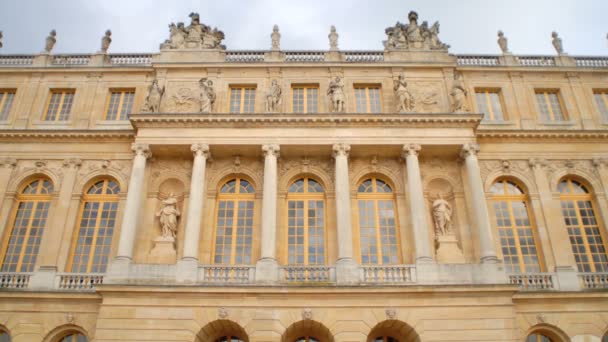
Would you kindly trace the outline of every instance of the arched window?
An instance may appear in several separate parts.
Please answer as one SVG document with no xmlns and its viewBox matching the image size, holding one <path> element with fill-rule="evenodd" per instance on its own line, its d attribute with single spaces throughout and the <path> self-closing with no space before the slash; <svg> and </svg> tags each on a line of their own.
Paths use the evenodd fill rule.
<svg viewBox="0 0 608 342">
<path fill-rule="evenodd" d="M 254 198 L 255 192 L 253 187 L 247 180 L 240 178 L 236 178 L 227 182 L 221 187 L 218 196 L 216 208 L 216 221 L 214 252 L 214 258 L 213 260 L 215 264 L 233 264 L 242 265 L 251 264 L 252 260 L 252 245 L 254 202 Z"/>
<path fill-rule="evenodd" d="M 11 342 L 11 339 L 9 333 L 5 331 L 0 330 L 0 342 Z"/>
<path fill-rule="evenodd" d="M 297 180 L 289 187 L 287 199 L 288 205 L 288 264 L 293 265 L 325 265 L 325 208 L 324 191 L 321 185 L 313 179 L 306 177 Z"/>
<path fill-rule="evenodd" d="M 233 336 L 222 336 L 215 340 L 215 342 L 244 342 L 239 337 Z"/>
<path fill-rule="evenodd" d="M 542 334 L 538 333 L 535 333 L 531 334 L 526 338 L 526 342 L 554 342 L 552 339 Z"/>
<path fill-rule="evenodd" d="M 608 272 L 608 260 L 599 222 L 597 221 L 593 203 L 592 195 L 586 186 L 575 180 L 568 178 L 561 181 L 558 186 L 560 194 L 562 212 L 570 239 L 572 249 L 577 265 L 579 272 Z"/>
<path fill-rule="evenodd" d="M 393 192 L 390 186 L 385 182 L 374 177 L 364 180 L 358 187 L 357 199 L 358 203 L 360 241 L 361 261 L 362 265 L 370 265 L 397 264 L 401 262 L 399 241 L 397 231 L 397 218 L 395 208 L 395 200 Z"/>
<path fill-rule="evenodd" d="M 528 197 L 520 186 L 509 180 L 504 179 L 496 182 L 491 188 L 493 208 L 494 208 L 496 224 L 501 245 L 505 266 L 508 273 L 520 273 L 541 272 L 541 264 L 539 258 L 535 228 L 531 219 L 531 213 Z"/>
<path fill-rule="evenodd" d="M 379 336 L 372 341 L 375 342 L 399 342 L 398 340 L 390 336 Z"/>
<path fill-rule="evenodd" d="M 84 194 L 80 210 L 79 226 L 74 241 L 70 261 L 67 268 L 70 272 L 87 273 L 104 273 L 107 267 L 116 220 L 120 189 L 118 183 L 109 179 L 104 179 L 95 182 Z"/>
<path fill-rule="evenodd" d="M 319 342 L 319 340 L 314 337 L 310 336 L 303 336 L 298 338 L 293 342 Z"/>
<path fill-rule="evenodd" d="M 86 336 L 82 334 L 78 333 L 73 333 L 64 337 L 57 342 L 88 342 L 88 340 Z"/>
<path fill-rule="evenodd" d="M 35 266 L 41 240 L 48 216 L 51 199 L 51 195 L 53 191 L 53 184 L 47 179 L 41 178 L 30 182 L 21 190 L 17 197 L 17 201 L 12 218 L 12 227 L 9 240 L 5 242 L 3 254 L 2 272 L 32 272 Z"/>
</svg>

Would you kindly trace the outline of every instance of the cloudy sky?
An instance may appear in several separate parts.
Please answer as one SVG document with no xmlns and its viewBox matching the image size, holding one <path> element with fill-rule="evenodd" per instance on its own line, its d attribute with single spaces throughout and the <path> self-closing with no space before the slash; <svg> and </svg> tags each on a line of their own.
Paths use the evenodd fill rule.
<svg viewBox="0 0 608 342">
<path fill-rule="evenodd" d="M 273 24 L 278 24 L 282 35 L 281 49 L 328 49 L 327 35 L 330 25 L 335 25 L 340 35 L 340 48 L 346 50 L 382 50 L 381 40 L 385 39 L 384 29 L 398 21 L 406 21 L 409 10 L 417 10 L 421 20 L 441 23 L 441 39 L 452 46 L 451 53 L 462 53 L 494 54 L 500 52 L 496 42 L 496 31 L 501 28 L 509 39 L 510 49 L 517 54 L 553 54 L 550 36 L 552 30 L 558 31 L 563 40 L 565 51 L 573 55 L 608 55 L 608 0 L 212 0 L 0 0 L 0 28 L 4 33 L 4 48 L 0 49 L 1 54 L 22 53 L 36 53 L 42 50 L 45 38 L 53 27 L 59 33 L 55 53 L 90 53 L 99 50 L 100 39 L 106 29 L 112 29 L 113 42 L 109 52 L 157 52 L 159 43 L 168 37 L 168 24 L 172 22 L 189 22 L 188 13 L 199 12 L 203 23 L 217 27 L 225 32 L 227 49 L 266 49 L 270 47 L 270 34 Z"/>
</svg>

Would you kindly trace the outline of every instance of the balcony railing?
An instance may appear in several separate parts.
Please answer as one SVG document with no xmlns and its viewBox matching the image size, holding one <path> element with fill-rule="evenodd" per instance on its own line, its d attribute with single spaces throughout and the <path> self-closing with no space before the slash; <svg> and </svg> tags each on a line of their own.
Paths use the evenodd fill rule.
<svg viewBox="0 0 608 342">
<path fill-rule="evenodd" d="M 519 285 L 520 288 L 524 290 L 552 290 L 556 289 L 555 274 L 551 273 L 531 273 L 527 274 L 513 274 L 509 275 L 509 283 Z"/>
<path fill-rule="evenodd" d="M 579 273 L 579 278 L 581 281 L 581 288 L 586 289 L 603 289 L 608 288 L 608 271 L 603 273 Z"/>
<path fill-rule="evenodd" d="M 34 56 L 32 55 L 0 55 L 0 66 L 28 66 L 33 64 Z"/>
<path fill-rule="evenodd" d="M 69 66 L 83 66 L 88 65 L 91 59 L 91 55 L 86 55 L 56 55 L 52 56 L 51 65 Z"/>
<path fill-rule="evenodd" d="M 343 51 L 342 53 L 343 57 L 346 62 L 357 63 L 384 62 L 384 53 L 381 51 Z"/>
<path fill-rule="evenodd" d="M 30 279 L 32 273 L 24 273 L 8 272 L 0 273 L 0 288 L 23 289 L 28 288 Z"/>
<path fill-rule="evenodd" d="M 577 67 L 588 68 L 608 68 L 608 57 L 586 57 L 583 56 L 579 57 L 574 57 L 575 61 Z"/>
<path fill-rule="evenodd" d="M 250 51 L 244 50 L 242 51 L 227 51 L 225 58 L 226 62 L 244 63 L 264 62 L 265 58 L 265 51 Z"/>
<path fill-rule="evenodd" d="M 97 285 L 103 284 L 104 274 L 86 273 L 66 273 L 57 275 L 57 288 L 61 290 L 91 290 Z"/>
<path fill-rule="evenodd" d="M 150 65 L 152 61 L 152 54 L 147 54 L 144 53 L 140 54 L 113 54 L 109 55 L 109 61 L 112 66 L 131 65 Z"/>
<path fill-rule="evenodd" d="M 284 266 L 280 268 L 279 275 L 281 280 L 287 283 L 326 283 L 335 282 L 335 268 L 330 266 Z"/>
<path fill-rule="evenodd" d="M 499 57 L 495 55 L 457 55 L 457 61 L 458 65 L 467 66 L 496 66 L 500 65 L 499 61 Z"/>
<path fill-rule="evenodd" d="M 285 62 L 321 62 L 325 61 L 325 51 L 285 51 Z"/>
<path fill-rule="evenodd" d="M 416 269 L 415 265 L 392 265 L 390 266 L 362 266 L 361 269 L 362 282 L 370 284 L 404 284 L 416 282 Z"/>
<path fill-rule="evenodd" d="M 255 272 L 255 266 L 244 265 L 240 266 L 225 265 L 201 265 L 199 268 L 199 272 L 198 276 L 199 282 L 206 284 L 250 284 L 254 282 Z"/>
</svg>

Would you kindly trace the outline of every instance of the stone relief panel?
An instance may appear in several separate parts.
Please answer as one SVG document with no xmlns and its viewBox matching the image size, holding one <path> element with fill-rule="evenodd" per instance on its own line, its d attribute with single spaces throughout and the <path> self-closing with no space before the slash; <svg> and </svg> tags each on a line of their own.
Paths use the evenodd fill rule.
<svg viewBox="0 0 608 342">
<path fill-rule="evenodd" d="M 77 183 L 74 190 L 76 192 L 82 192 L 85 185 L 93 178 L 97 176 L 107 175 L 116 179 L 120 185 L 121 192 L 126 192 L 128 183 L 130 176 L 132 164 L 132 160 L 84 160 L 79 170 Z"/>
<path fill-rule="evenodd" d="M 532 170 L 531 169 L 528 160 L 512 160 L 503 159 L 499 160 L 479 160 L 482 181 L 485 185 L 486 192 L 490 190 L 489 189 L 496 179 L 503 176 L 510 176 L 522 182 L 527 188 L 527 192 L 536 192 L 536 187 Z"/>
<path fill-rule="evenodd" d="M 593 192 L 601 192 L 602 190 L 601 181 L 599 180 L 597 171 L 591 159 L 585 160 L 575 160 L 569 159 L 567 160 L 547 160 L 546 166 L 548 177 L 552 191 L 557 192 L 557 185 L 561 178 L 568 175 L 578 176 L 591 185 Z"/>
<path fill-rule="evenodd" d="M 323 183 L 326 192 L 330 192 L 334 190 L 333 178 L 334 176 L 334 161 L 328 158 L 326 159 L 304 157 L 286 160 L 279 159 L 278 172 L 279 170 L 279 192 L 286 191 L 291 183 L 294 179 L 293 178 L 299 175 L 309 174 L 315 176 Z"/>
<path fill-rule="evenodd" d="M 413 112 L 426 113 L 434 112 L 435 113 L 445 111 L 444 107 L 442 105 L 442 82 L 433 82 L 421 81 L 423 82 L 410 81 L 410 91 L 414 100 L 413 103 Z"/>
<path fill-rule="evenodd" d="M 53 183 L 55 191 L 59 190 L 63 176 L 63 160 L 18 160 L 13 174 L 20 175 L 17 177 L 13 177 L 6 191 L 18 191 L 23 182 L 30 177 L 37 174 L 43 174 L 49 177 Z"/>
<path fill-rule="evenodd" d="M 349 161 L 349 170 L 351 189 L 351 193 L 352 195 L 356 194 L 358 185 L 367 175 L 376 174 L 382 175 L 388 181 L 392 184 L 393 190 L 396 195 L 402 195 L 404 191 L 404 164 L 402 160 L 398 158 L 380 158 L 373 156 L 374 157 L 362 158 L 354 158 Z"/>
<path fill-rule="evenodd" d="M 199 112 L 200 108 L 200 100 L 199 87 L 196 81 L 190 82 L 168 82 L 166 94 L 167 93 L 161 106 L 161 110 L 164 112 L 179 112 L 188 113 Z"/>
<path fill-rule="evenodd" d="M 220 183 L 226 180 L 228 176 L 241 174 L 251 178 L 257 196 L 261 195 L 263 182 L 263 160 L 260 158 L 246 158 L 237 155 L 230 158 L 225 158 L 214 160 L 207 165 L 207 180 L 206 191 L 209 196 L 214 196 L 221 185 Z"/>
</svg>

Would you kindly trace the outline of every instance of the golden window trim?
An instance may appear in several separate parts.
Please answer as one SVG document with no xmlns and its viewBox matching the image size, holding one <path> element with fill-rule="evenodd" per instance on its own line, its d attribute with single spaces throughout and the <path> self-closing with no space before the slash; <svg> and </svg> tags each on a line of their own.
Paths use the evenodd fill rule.
<svg viewBox="0 0 608 342">
<path fill-rule="evenodd" d="M 608 89 L 593 89 L 594 102 L 600 115 L 600 119 L 603 121 L 608 121 Z M 600 96 L 603 104 L 603 108 L 599 108 L 599 105 L 597 100 L 597 96 Z"/>
<path fill-rule="evenodd" d="M 134 104 L 134 100 L 136 89 L 134 88 L 126 88 L 109 88 L 108 96 L 107 96 L 104 113 L 104 120 L 111 121 L 115 121 L 126 120 L 126 118 L 121 120 L 123 109 L 123 104 L 125 100 L 127 94 L 132 94 L 133 98 L 131 100 L 131 108 L 127 110 L 132 113 L 132 107 Z M 110 106 L 113 94 L 120 94 L 119 101 L 117 107 L 116 118 L 109 118 L 109 114 Z"/>
<path fill-rule="evenodd" d="M 548 122 L 568 122 L 569 118 L 564 101 L 561 95 L 561 90 L 558 88 L 535 88 L 534 91 L 535 95 L 535 99 L 538 109 L 542 115 L 543 114 L 541 105 L 538 101 L 538 95 L 543 95 L 543 101 L 548 110 L 549 118 L 541 118 L 544 120 L 548 120 Z M 562 118 L 557 118 L 553 110 L 549 96 L 551 94 L 555 95 L 557 99 L 561 113 Z"/>
<path fill-rule="evenodd" d="M 9 94 L 13 96 L 13 100 L 11 102 L 11 108 L 9 108 L 6 112 L 6 118 L 1 118 L 0 116 L 0 120 L 3 121 L 7 120 L 10 116 L 10 112 L 12 111 L 16 94 L 17 90 L 18 89 L 12 88 L 0 88 L 0 113 L 1 113 L 5 112 L 6 108 L 5 108 L 8 97 Z"/>
<path fill-rule="evenodd" d="M 255 101 L 257 94 L 257 85 L 247 84 L 229 84 L 228 105 L 228 113 L 255 113 Z M 253 97 L 252 106 L 251 111 L 245 111 L 245 90 L 254 90 Z M 232 102 L 233 92 L 238 91 L 240 93 L 239 98 L 239 111 L 232 111 Z"/>
<path fill-rule="evenodd" d="M 380 83 L 353 83 L 353 89 L 355 93 L 355 110 L 359 113 L 366 113 L 373 114 L 382 113 L 382 108 L 384 108 L 382 96 L 382 87 Z M 370 89 L 378 89 L 378 105 L 379 107 L 377 112 L 373 111 L 372 110 L 370 98 Z M 357 103 L 359 102 L 357 99 L 357 90 L 364 90 L 365 94 L 365 111 L 361 111 L 357 110 Z"/>
<path fill-rule="evenodd" d="M 51 88 L 46 103 L 43 119 L 43 121 L 57 122 L 60 121 L 69 121 L 69 116 L 71 113 L 76 91 L 76 89 L 70 88 Z M 70 106 L 67 120 L 60 120 L 61 115 L 61 111 L 67 95 L 73 95 L 72 102 Z M 53 96 L 57 94 L 61 94 L 59 102 L 56 111 L 52 114 L 52 118 L 49 117 L 49 109 Z"/>
<path fill-rule="evenodd" d="M 297 113 L 301 114 L 318 113 L 319 111 L 319 99 L 320 89 L 319 84 L 309 83 L 305 83 L 301 84 L 291 84 L 291 113 Z M 295 89 L 303 89 L 303 111 L 295 111 L 294 105 L 295 95 Z M 317 97 L 315 103 L 316 107 L 312 112 L 308 107 L 308 90 L 313 89 L 317 90 Z"/>
<path fill-rule="evenodd" d="M 492 121 L 507 121 L 507 116 L 505 111 L 505 107 L 506 108 L 501 88 L 491 87 L 480 87 L 474 89 L 476 95 L 475 99 L 477 102 L 477 94 L 483 94 L 485 98 L 486 104 L 486 109 L 488 107 L 490 118 L 486 120 Z M 496 94 L 498 98 L 502 117 L 501 119 L 497 119 L 495 113 L 494 107 L 492 104 L 491 98 L 488 94 Z M 477 107 L 479 110 L 479 103 Z M 484 121 L 486 119 L 484 116 Z"/>
</svg>

